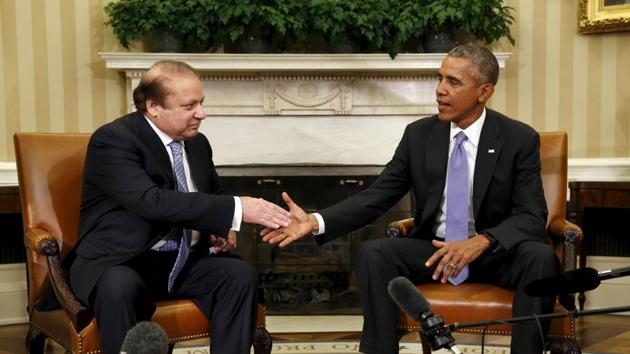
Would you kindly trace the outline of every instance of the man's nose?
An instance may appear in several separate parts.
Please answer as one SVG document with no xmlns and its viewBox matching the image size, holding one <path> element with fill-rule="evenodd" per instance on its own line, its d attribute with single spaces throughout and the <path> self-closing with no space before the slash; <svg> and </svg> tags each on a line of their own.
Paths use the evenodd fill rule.
<svg viewBox="0 0 630 354">
<path fill-rule="evenodd" d="M 205 119 L 206 116 L 203 108 L 202 104 L 199 104 L 197 107 L 195 114 L 195 118 L 200 119 Z"/>
<path fill-rule="evenodd" d="M 441 96 L 446 95 L 445 85 L 443 85 L 443 81 L 439 81 L 435 91 L 437 96 Z"/>
</svg>

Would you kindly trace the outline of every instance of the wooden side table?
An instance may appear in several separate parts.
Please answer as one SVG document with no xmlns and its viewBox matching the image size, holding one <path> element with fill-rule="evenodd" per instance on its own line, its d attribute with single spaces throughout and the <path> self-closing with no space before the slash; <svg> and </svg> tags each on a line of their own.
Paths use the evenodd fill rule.
<svg viewBox="0 0 630 354">
<path fill-rule="evenodd" d="M 586 264 L 587 248 L 587 244 L 586 240 L 595 233 L 596 222 L 585 217 L 584 212 L 586 208 L 630 208 L 630 182 L 595 182 L 575 181 L 569 183 L 570 193 L 569 212 L 568 219 L 582 228 L 584 236 L 579 248 L 579 267 L 584 268 Z M 584 308 L 585 297 L 584 293 L 580 293 L 578 297 L 580 311 Z"/>
</svg>

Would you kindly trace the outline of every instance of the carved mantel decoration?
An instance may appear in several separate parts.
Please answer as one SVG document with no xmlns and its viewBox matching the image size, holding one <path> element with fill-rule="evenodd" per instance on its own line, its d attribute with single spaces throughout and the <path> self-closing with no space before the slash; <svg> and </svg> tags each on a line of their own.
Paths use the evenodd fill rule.
<svg viewBox="0 0 630 354">
<path fill-rule="evenodd" d="M 205 109 L 208 116 L 251 116 L 288 115 L 297 116 L 314 115 L 318 116 L 337 115 L 424 115 L 435 113 L 434 89 L 437 71 L 445 54 L 400 54 L 393 60 L 384 54 L 213 54 L 101 53 L 109 68 L 124 72 L 127 79 L 127 93 L 129 111 L 133 110 L 131 93 L 145 71 L 156 61 L 166 58 L 185 61 L 200 72 L 206 93 Z M 496 53 L 500 66 L 504 67 L 510 53 Z"/>
</svg>

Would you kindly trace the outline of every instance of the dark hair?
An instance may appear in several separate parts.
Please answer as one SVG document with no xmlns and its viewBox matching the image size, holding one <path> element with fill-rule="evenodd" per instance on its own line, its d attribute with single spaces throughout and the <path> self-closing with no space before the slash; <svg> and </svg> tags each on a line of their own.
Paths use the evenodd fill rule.
<svg viewBox="0 0 630 354">
<path fill-rule="evenodd" d="M 464 44 L 466 45 L 461 45 L 454 48 L 447 54 L 447 57 L 460 57 L 470 61 L 476 72 L 475 73 L 480 84 L 491 83 L 496 86 L 499 74 L 499 67 L 497 59 L 489 49 L 472 44 Z"/>
<path fill-rule="evenodd" d="M 143 113 L 147 113 L 146 100 L 151 99 L 162 105 L 167 97 L 172 93 L 170 82 L 178 77 L 191 75 L 199 79 L 199 77 L 195 70 L 189 65 L 183 62 L 168 60 L 163 60 L 155 63 L 150 68 L 143 76 L 138 85 L 133 92 L 133 96 L 134 104 L 138 112 Z"/>
</svg>

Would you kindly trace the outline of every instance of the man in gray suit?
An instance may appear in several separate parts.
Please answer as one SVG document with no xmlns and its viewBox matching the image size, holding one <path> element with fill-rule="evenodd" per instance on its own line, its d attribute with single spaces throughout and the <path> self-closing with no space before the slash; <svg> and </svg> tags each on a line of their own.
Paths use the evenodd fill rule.
<svg viewBox="0 0 630 354">
<path fill-rule="evenodd" d="M 453 49 L 442 62 L 436 94 L 439 114 L 408 124 L 393 157 L 377 180 L 367 189 L 318 213 L 308 215 L 284 193 L 283 197 L 289 206 L 293 220 L 288 228 L 262 230 L 263 240 L 285 246 L 310 233 L 321 244 L 367 224 L 390 208 L 411 189 L 415 200 L 415 231 L 406 239 L 378 239 L 364 243 L 359 253 L 357 270 L 364 321 L 360 350 L 369 354 L 390 354 L 398 352 L 397 329 L 398 308 L 387 293 L 387 285 L 395 276 L 406 276 L 417 284 L 435 281 L 450 282 L 455 286 L 467 281 L 492 282 L 516 291 L 513 306 L 514 317 L 552 312 L 555 298 L 532 298 L 523 292 L 523 287 L 533 280 L 559 272 L 558 261 L 551 247 L 543 242 L 547 213 L 540 174 L 539 135 L 530 127 L 485 107 L 493 93 L 499 72 L 497 60 L 489 50 L 475 45 L 465 45 Z M 512 354 L 542 353 L 543 348 L 536 323 L 523 323 L 515 326 L 512 338 Z"/>
</svg>

